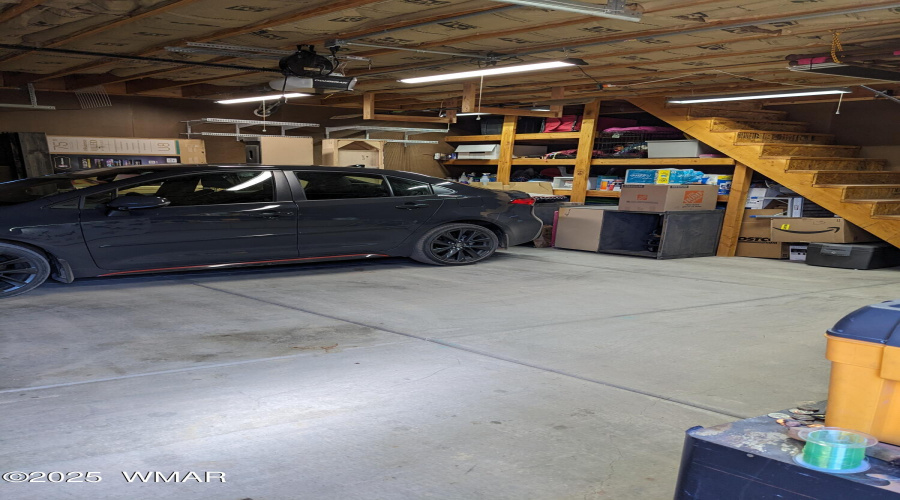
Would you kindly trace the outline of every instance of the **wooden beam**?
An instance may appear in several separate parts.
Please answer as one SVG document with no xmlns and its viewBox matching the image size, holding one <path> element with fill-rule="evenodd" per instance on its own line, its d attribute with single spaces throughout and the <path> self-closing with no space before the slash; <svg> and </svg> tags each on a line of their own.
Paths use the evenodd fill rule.
<svg viewBox="0 0 900 500">
<path fill-rule="evenodd" d="M 323 5 L 308 7 L 283 15 L 239 27 L 222 29 L 208 34 L 184 39 L 183 42 L 208 42 L 261 30 L 313 17 L 318 17 L 332 14 L 343 10 L 355 8 L 369 4 L 379 2 L 384 0 L 335 0 Z M 69 68 L 45 76 L 40 79 L 55 78 L 93 69 L 107 65 L 114 61 L 103 59 Z M 173 42 L 167 42 L 144 49 L 137 53 L 128 55 L 146 56 L 161 50 Z"/>
<path fill-rule="evenodd" d="M 476 112 L 476 107 L 477 97 L 476 92 L 477 84 L 474 82 L 465 82 L 463 85 L 462 99 L 460 112 L 465 113 L 471 113 Z"/>
<path fill-rule="evenodd" d="M 600 105 L 599 97 L 585 106 L 583 115 L 574 167 L 574 176 L 570 201 L 578 203 L 584 203 L 588 186 L 593 151 Z"/>
<path fill-rule="evenodd" d="M 739 162 L 735 164 L 731 190 L 729 195 L 717 252 L 717 256 L 724 257 L 733 257 L 738 243 L 746 201 L 752 175 L 752 170 L 745 165 Z"/>
<path fill-rule="evenodd" d="M 435 117 L 411 115 L 395 115 L 377 114 L 375 110 L 375 93 L 371 92 L 363 93 L 363 120 L 373 120 L 407 122 L 436 123 L 456 123 L 456 112 L 448 113 L 443 117 Z"/>
<path fill-rule="evenodd" d="M 523 109 L 499 107 L 488 107 L 482 106 L 477 108 L 479 112 L 510 116 L 550 117 L 557 117 L 552 111 L 534 111 L 527 109 Z"/>
<path fill-rule="evenodd" d="M 13 19 L 19 16 L 25 12 L 44 3 L 40 0 L 22 0 L 17 5 L 13 5 L 0 12 L 0 23 L 3 23 Z"/>
<path fill-rule="evenodd" d="M 565 98 L 565 87 L 553 87 L 551 90 L 551 99 L 557 100 Z M 559 104 L 550 106 L 550 111 L 554 113 L 555 117 L 561 117 L 563 112 L 563 104 Z"/>
<path fill-rule="evenodd" d="M 118 20 L 87 28 L 78 32 L 53 39 L 41 45 L 41 47 L 47 47 L 51 48 L 70 43 L 76 40 L 101 33 L 139 20 L 158 15 L 176 8 L 185 6 L 200 0 L 173 0 L 163 5 L 140 9 L 127 14 Z M 0 59 L 0 63 L 8 62 L 26 56 L 33 51 L 22 51 Z"/>
<path fill-rule="evenodd" d="M 598 20 L 589 16 L 580 16 L 575 18 L 539 26 L 529 25 L 500 31 L 488 30 L 470 35 L 448 39 L 444 38 L 435 41 L 418 44 L 409 48 L 423 49 L 433 47 L 448 46 L 486 39 L 496 39 L 502 37 L 508 37 L 539 30 L 544 31 L 563 28 L 575 25 L 593 23 Z M 682 10 L 708 3 L 713 3 L 721 0 L 700 0 L 692 2 L 680 2 L 674 5 L 656 9 L 650 8 L 644 11 L 645 14 L 650 13 L 657 14 L 671 10 Z M 358 54 L 362 56 L 371 56 L 399 52 L 395 49 L 378 49 Z M 631 38 L 635 37 L 637 32 L 631 32 Z"/>
<path fill-rule="evenodd" d="M 453 123 L 450 117 L 434 117 L 410 115 L 373 114 L 370 118 L 362 118 L 367 119 L 385 121 L 424 123 Z"/>
<path fill-rule="evenodd" d="M 370 120 L 374 119 L 375 114 L 375 93 L 368 92 L 363 94 L 363 120 Z"/>
<path fill-rule="evenodd" d="M 497 172 L 497 180 L 503 184 L 509 184 L 511 176 L 511 169 L 513 157 L 513 153 L 518 117 L 507 114 L 504 119 L 501 131 L 500 142 L 500 147 Z"/>
</svg>

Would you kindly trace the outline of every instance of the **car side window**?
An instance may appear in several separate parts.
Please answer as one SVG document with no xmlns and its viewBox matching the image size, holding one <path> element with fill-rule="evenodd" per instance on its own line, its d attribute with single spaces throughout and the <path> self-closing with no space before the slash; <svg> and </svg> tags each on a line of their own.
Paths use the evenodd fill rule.
<svg viewBox="0 0 900 500">
<path fill-rule="evenodd" d="M 342 199 L 387 197 L 391 195 L 385 178 L 379 175 L 363 174 L 354 174 L 334 172 L 319 172 L 295 171 L 294 173 L 303 188 L 308 200 L 319 200 Z"/>
<path fill-rule="evenodd" d="M 457 191 L 451 188 L 452 182 L 448 182 L 440 184 L 433 184 L 432 187 L 434 194 L 439 195 L 452 195 L 457 194 Z"/>
<path fill-rule="evenodd" d="M 415 196 L 428 195 L 432 194 L 431 185 L 427 183 L 408 179 L 393 177 L 387 177 L 393 191 L 394 196 Z"/>
<path fill-rule="evenodd" d="M 94 194 L 85 198 L 84 208 L 95 208 L 109 202 L 114 198 L 126 196 L 158 196 L 170 201 L 170 206 L 192 206 L 268 202 L 275 201 L 275 188 L 273 174 L 269 171 L 230 171 L 226 172 L 214 172 L 159 179 L 121 189 Z"/>
</svg>

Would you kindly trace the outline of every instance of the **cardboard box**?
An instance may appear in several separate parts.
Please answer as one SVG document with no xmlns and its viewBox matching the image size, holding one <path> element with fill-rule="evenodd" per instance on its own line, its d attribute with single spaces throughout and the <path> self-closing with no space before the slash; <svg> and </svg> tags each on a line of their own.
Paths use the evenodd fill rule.
<svg viewBox="0 0 900 500">
<path fill-rule="evenodd" d="M 483 187 L 488 189 L 501 190 L 513 190 L 525 192 L 531 194 L 536 194 L 553 195 L 553 190 L 552 183 L 548 182 L 512 182 L 508 184 L 503 184 L 499 182 L 490 182 L 485 185 L 479 182 L 470 184 L 475 187 Z"/>
<path fill-rule="evenodd" d="M 848 243 L 877 241 L 878 239 L 869 233 L 841 218 L 796 218 L 781 217 L 771 219 L 771 240 L 778 242 L 811 242 L 834 243 Z"/>
<path fill-rule="evenodd" d="M 598 252 L 599 248 L 600 235 L 604 213 L 612 207 L 586 206 L 574 206 L 570 207 L 560 207 L 556 228 L 556 232 L 554 246 L 558 248 Z"/>
<path fill-rule="evenodd" d="M 716 206 L 718 187 L 713 185 L 690 184 L 686 185 L 627 184 L 622 187 L 619 203 L 619 210 L 658 212 L 694 210 L 714 210 Z"/>
<path fill-rule="evenodd" d="M 754 216 L 772 216 L 780 214 L 782 210 L 774 209 L 762 209 L 760 210 L 745 210 L 735 254 L 735 256 L 780 259 L 787 259 L 789 255 L 789 246 L 785 243 L 771 241 L 771 218 L 758 218 Z"/>
<path fill-rule="evenodd" d="M 500 151 L 500 144 L 466 144 L 457 146 L 455 151 L 457 155 L 457 159 L 499 159 Z M 544 155 L 547 151 L 547 146 L 513 145 L 513 156 Z"/>
</svg>

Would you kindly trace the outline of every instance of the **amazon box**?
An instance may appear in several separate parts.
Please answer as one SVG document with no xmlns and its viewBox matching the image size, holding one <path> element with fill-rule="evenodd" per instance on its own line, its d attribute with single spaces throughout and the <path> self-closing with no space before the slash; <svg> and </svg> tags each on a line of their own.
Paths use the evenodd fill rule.
<svg viewBox="0 0 900 500">
<path fill-rule="evenodd" d="M 877 241 L 876 237 L 841 218 L 794 218 L 781 217 L 771 219 L 771 241 L 778 242 L 810 242 L 833 243 L 851 243 Z"/>
<path fill-rule="evenodd" d="M 622 188 L 619 201 L 619 209 L 629 211 L 659 212 L 703 210 L 714 210 L 716 207 L 718 187 L 713 185 L 685 184 L 625 184 Z"/>
</svg>

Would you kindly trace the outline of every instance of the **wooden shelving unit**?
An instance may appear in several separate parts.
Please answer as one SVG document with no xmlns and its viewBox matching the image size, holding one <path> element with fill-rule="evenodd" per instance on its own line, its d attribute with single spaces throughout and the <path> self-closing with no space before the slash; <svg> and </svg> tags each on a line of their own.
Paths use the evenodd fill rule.
<svg viewBox="0 0 900 500">
<path fill-rule="evenodd" d="M 586 197 L 596 197 L 619 198 L 621 193 L 618 191 L 592 190 L 586 190 Z M 557 189 L 553 189 L 553 195 L 562 195 L 571 196 L 573 190 Z M 717 195 L 717 202 L 729 202 L 729 195 Z"/>
<path fill-rule="evenodd" d="M 590 165 L 597 165 L 654 166 L 733 166 L 736 162 L 730 158 L 675 158 L 667 159 L 645 158 L 604 158 L 602 159 L 591 159 Z M 511 165 L 545 165 L 549 166 L 556 165 L 574 165 L 575 158 L 565 159 L 516 158 L 515 158 L 511 160 Z M 476 159 L 468 159 L 466 160 L 447 160 L 442 163 L 446 165 L 466 166 L 477 165 L 497 165 L 500 160 Z"/>
<path fill-rule="evenodd" d="M 554 194 L 569 196 L 572 202 L 583 202 L 589 197 L 620 198 L 620 192 L 587 189 L 591 167 L 600 165 L 638 168 L 655 167 L 681 167 L 685 168 L 720 167 L 730 167 L 734 169 L 734 189 L 740 194 L 745 189 L 749 179 L 747 167 L 730 158 L 591 158 L 596 134 L 596 122 L 599 111 L 599 101 L 593 101 L 585 106 L 581 132 L 516 134 L 517 116 L 505 116 L 501 134 L 489 135 L 446 136 L 445 141 L 449 143 L 500 143 L 500 159 L 492 160 L 450 160 L 443 163 L 448 166 L 496 166 L 498 182 L 509 183 L 513 166 L 571 166 L 574 178 L 572 190 L 553 189 Z M 518 142 L 526 142 L 540 144 L 562 143 L 577 144 L 577 153 L 575 158 L 557 159 L 513 158 L 513 145 Z M 743 196 L 718 195 L 717 202 L 727 203 L 726 214 L 740 213 L 744 202 Z M 736 232 L 739 228 L 740 220 L 739 215 L 736 223 L 728 222 L 734 230 L 729 232 L 723 231 L 722 238 L 726 238 L 726 233 L 734 237 L 734 241 L 721 243 L 720 249 L 736 243 Z M 726 219 L 732 220 L 733 216 Z"/>
</svg>

